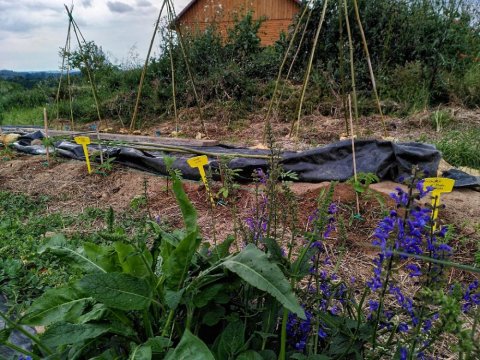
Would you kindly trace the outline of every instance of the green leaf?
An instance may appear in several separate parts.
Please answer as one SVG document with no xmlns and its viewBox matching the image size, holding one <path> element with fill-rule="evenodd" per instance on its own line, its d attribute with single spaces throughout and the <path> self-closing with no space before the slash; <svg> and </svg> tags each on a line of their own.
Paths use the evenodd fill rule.
<svg viewBox="0 0 480 360">
<path fill-rule="evenodd" d="M 167 288 L 174 290 L 178 290 L 178 289 L 184 281 L 191 263 L 194 254 L 201 242 L 201 239 L 197 237 L 197 231 L 194 231 L 186 236 L 170 254 L 167 259 L 164 259 L 163 268 L 163 272 L 166 277 L 166 282 Z"/>
<path fill-rule="evenodd" d="M 10 328 L 5 328 L 0 330 L 0 344 L 3 344 L 7 342 L 8 341 L 12 331 L 14 330 Z"/>
<path fill-rule="evenodd" d="M 193 303 L 196 307 L 201 308 L 207 305 L 211 300 L 215 298 L 218 293 L 225 288 L 225 285 L 220 283 L 221 284 L 215 284 L 204 289 L 200 290 L 200 292 L 196 294 L 195 295 L 193 299 Z"/>
<path fill-rule="evenodd" d="M 85 295 L 79 290 L 72 288 L 58 288 L 46 291 L 41 297 L 34 301 L 32 305 L 27 311 L 22 320 L 22 324 L 37 325 L 42 325 L 46 326 L 56 322 L 65 321 L 74 321 L 81 316 L 84 309 L 88 303 L 93 301 L 92 297 Z"/>
<path fill-rule="evenodd" d="M 156 336 L 157 337 L 150 338 L 143 344 L 151 347 L 153 353 L 159 353 L 172 346 L 172 341 L 166 337 Z"/>
<path fill-rule="evenodd" d="M 109 331 L 109 326 L 102 324 L 79 324 L 61 323 L 57 323 L 47 328 L 46 332 L 42 335 L 41 339 L 44 344 L 49 347 L 54 347 L 79 343 L 89 339 L 95 338 Z"/>
<path fill-rule="evenodd" d="M 144 249 L 142 254 L 131 245 L 126 243 L 120 242 L 116 242 L 114 245 L 115 251 L 117 252 L 120 265 L 124 273 L 130 274 L 137 277 L 144 277 L 149 276 L 153 260 L 151 255 L 148 249 Z M 146 261 L 142 260 L 142 255 L 145 260 Z M 146 267 L 149 266 L 150 268 Z"/>
<path fill-rule="evenodd" d="M 150 346 L 146 345 L 140 345 L 136 347 L 135 347 L 131 353 L 129 357 L 129 360 L 151 360 L 152 356 L 152 350 Z"/>
<path fill-rule="evenodd" d="M 215 258 L 215 260 L 219 260 L 224 258 L 228 256 L 229 254 L 229 250 L 231 246 L 235 240 L 235 236 L 229 235 L 223 242 L 212 249 L 212 254 Z"/>
<path fill-rule="evenodd" d="M 185 289 L 184 288 L 179 291 L 166 290 L 165 295 L 165 302 L 168 307 L 173 310 L 177 308 L 180 302 L 185 291 Z"/>
<path fill-rule="evenodd" d="M 241 321 L 235 321 L 229 323 L 221 334 L 218 343 L 218 349 L 217 351 L 219 359 L 228 359 L 232 358 L 241 351 L 245 344 L 245 324 Z"/>
<path fill-rule="evenodd" d="M 108 312 L 109 311 L 107 307 L 103 304 L 95 304 L 92 309 L 88 312 L 84 314 L 77 319 L 76 323 L 85 323 L 89 322 L 93 320 L 98 320 L 103 318 Z"/>
<path fill-rule="evenodd" d="M 148 308 L 151 302 L 152 294 L 152 290 L 147 282 L 141 278 L 137 278 L 128 274 L 118 273 L 99 273 L 86 276 L 77 283 L 80 289 L 89 294 L 98 301 L 109 307 L 122 310 L 140 310 Z"/>
<path fill-rule="evenodd" d="M 223 319 L 225 315 L 225 308 L 222 306 L 216 305 L 213 309 L 206 312 L 202 319 L 202 323 L 206 324 L 208 326 L 212 326 L 216 325 L 219 321 Z"/>
<path fill-rule="evenodd" d="M 244 250 L 237 255 L 225 261 L 223 264 L 227 269 L 235 273 L 246 282 L 259 289 L 267 292 L 280 302 L 283 306 L 301 318 L 306 319 L 303 308 L 300 306 L 288 281 L 277 265 L 271 262 L 268 258 L 266 254 L 261 251 L 252 244 L 249 244 Z"/>
<path fill-rule="evenodd" d="M 273 260 L 278 263 L 281 263 L 286 260 L 283 256 L 281 247 L 279 245 L 275 239 L 267 237 L 268 238 L 262 239 L 265 244 L 268 250 L 268 256 Z"/>
<path fill-rule="evenodd" d="M 248 351 L 243 352 L 236 357 L 236 360 L 263 360 L 263 357 L 257 352 L 252 350 L 248 350 Z"/>
<path fill-rule="evenodd" d="M 262 350 L 264 351 L 260 351 L 259 353 L 262 357 L 263 360 L 277 360 L 277 356 L 274 351 L 270 350 Z"/>
<path fill-rule="evenodd" d="M 82 270 L 87 271 L 106 272 L 103 268 L 87 257 L 84 253 L 83 249 L 74 249 L 70 248 L 67 241 L 63 235 L 57 234 L 52 237 L 47 244 L 43 246 L 39 249 L 38 253 L 41 254 L 48 251 L 53 253 L 57 256 L 67 258 L 69 261 L 69 265 L 80 267 Z"/>
<path fill-rule="evenodd" d="M 197 214 L 196 210 L 191 203 L 186 194 L 183 188 L 182 182 L 176 177 L 173 180 L 173 190 L 178 204 L 182 213 L 186 228 L 188 233 L 197 232 Z"/>
<path fill-rule="evenodd" d="M 87 257 L 107 272 L 120 272 L 121 270 L 117 255 L 113 247 L 103 245 L 103 246 L 88 242 L 83 244 L 83 248 Z"/>
<path fill-rule="evenodd" d="M 213 355 L 205 344 L 205 343 L 195 336 L 187 329 L 184 333 L 180 341 L 175 350 L 171 352 L 166 356 L 165 360 L 215 360 Z"/>
</svg>

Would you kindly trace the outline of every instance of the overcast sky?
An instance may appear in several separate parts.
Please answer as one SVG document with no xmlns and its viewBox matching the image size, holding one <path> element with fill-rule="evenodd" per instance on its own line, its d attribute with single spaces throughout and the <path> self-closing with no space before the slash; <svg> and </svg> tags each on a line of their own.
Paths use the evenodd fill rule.
<svg viewBox="0 0 480 360">
<path fill-rule="evenodd" d="M 68 22 L 64 4 L 71 5 L 71 0 L 0 0 L 0 69 L 7 69 L 19 71 L 30 70 L 58 70 L 61 63 L 61 59 L 58 54 L 60 48 L 64 46 L 67 34 Z M 140 58 L 144 59 L 146 54 L 158 13 L 163 0 L 73 0 L 74 7 L 73 15 L 87 41 L 92 40 L 108 54 L 114 63 L 120 64 L 132 57 L 128 55 L 133 46 Z M 177 14 L 190 0 L 174 0 Z M 72 48 L 74 43 L 75 38 L 72 38 Z"/>
</svg>

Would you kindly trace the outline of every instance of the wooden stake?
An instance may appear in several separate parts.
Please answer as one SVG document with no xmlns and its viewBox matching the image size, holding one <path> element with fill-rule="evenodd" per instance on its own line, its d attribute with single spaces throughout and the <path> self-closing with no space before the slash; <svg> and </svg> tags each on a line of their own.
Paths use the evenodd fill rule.
<svg viewBox="0 0 480 360">
<path fill-rule="evenodd" d="M 102 166 L 104 162 L 103 158 L 103 155 L 102 146 L 100 142 L 100 137 L 99 130 L 100 122 L 97 122 L 96 131 L 97 139 L 99 143 L 98 145 L 100 150 L 100 159 Z"/>
<path fill-rule="evenodd" d="M 352 113 L 351 97 L 349 93 L 348 97 L 349 115 L 350 129 L 351 133 L 352 153 L 353 164 L 354 178 L 355 183 L 357 183 L 357 179 L 356 158 L 355 150 L 354 137 L 354 132 L 352 114 Z M 355 191 L 356 201 L 357 214 L 361 214 L 360 213 L 359 197 L 357 191 Z"/>
<path fill-rule="evenodd" d="M 44 120 L 44 125 L 45 137 L 48 141 L 48 121 L 47 114 L 47 110 L 44 106 L 43 112 Z M 49 147 L 48 142 L 45 147 L 46 149 L 46 155 L 47 163 L 49 166 Z"/>
<path fill-rule="evenodd" d="M 301 115 L 306 92 L 312 69 L 314 59 L 319 37 L 324 21 L 328 4 L 328 0 L 325 0 L 317 30 L 316 31 L 312 48 L 303 85 L 299 104 L 298 109 L 296 122 L 292 121 L 290 132 L 288 136 L 292 137 L 295 124 L 296 126 L 296 131 L 295 135 L 297 143 L 299 139 L 299 132 Z"/>
<path fill-rule="evenodd" d="M 161 16 L 167 0 L 164 0 L 158 15 L 155 25 L 153 33 L 148 50 L 143 69 L 141 74 L 139 86 L 138 87 L 137 96 L 131 121 L 130 126 L 130 132 L 133 132 L 135 126 L 137 114 L 144 82 L 145 77 L 148 66 L 149 61 L 151 52 L 157 32 L 161 18 Z"/>
</svg>

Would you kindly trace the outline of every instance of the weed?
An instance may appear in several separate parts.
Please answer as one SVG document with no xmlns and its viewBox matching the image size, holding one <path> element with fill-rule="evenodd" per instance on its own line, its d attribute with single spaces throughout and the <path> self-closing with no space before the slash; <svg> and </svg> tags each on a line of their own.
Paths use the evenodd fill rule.
<svg viewBox="0 0 480 360">
<path fill-rule="evenodd" d="M 432 113 L 431 118 L 432 127 L 438 132 L 447 127 L 453 123 L 454 119 L 449 111 L 437 109 L 437 110 Z"/>
<path fill-rule="evenodd" d="M 465 166 L 473 168 L 480 169 L 480 129 L 470 128 L 472 129 L 454 130 L 448 132 L 438 141 L 436 143 L 437 148 L 441 151 L 446 161 L 455 166 Z"/>
</svg>

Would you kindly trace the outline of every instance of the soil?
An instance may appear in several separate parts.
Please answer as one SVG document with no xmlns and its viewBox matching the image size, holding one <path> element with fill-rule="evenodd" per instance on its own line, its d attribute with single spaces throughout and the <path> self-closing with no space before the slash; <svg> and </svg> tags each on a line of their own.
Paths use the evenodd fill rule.
<svg viewBox="0 0 480 360">
<path fill-rule="evenodd" d="M 88 176 L 84 162 L 62 159 L 54 159 L 48 167 L 43 156 L 16 155 L 14 159 L 2 162 L 0 169 L 0 190 L 25 193 L 34 197 L 47 196 L 51 199 L 48 211 L 53 213 L 59 211 L 74 214 L 81 213 L 90 207 L 107 208 L 111 206 L 115 211 L 124 211 L 130 208 L 133 199 L 145 195 L 148 200 L 148 210 L 152 217 L 157 217 L 174 227 L 182 227 L 181 214 L 166 178 L 130 169 L 120 166 L 116 166 L 113 173 L 107 176 L 93 174 Z M 356 211 L 355 193 L 350 185 L 341 183 L 336 185 L 333 197 L 346 226 L 347 248 L 356 259 L 371 258 L 374 252 L 370 246 L 374 228 L 393 204 L 388 195 L 398 184 L 391 182 L 370 185 L 370 190 L 359 199 L 361 217 L 355 217 Z M 199 221 L 204 239 L 211 242 L 223 240 L 227 235 L 234 232 L 234 222 L 233 204 L 235 204 L 238 217 L 243 224 L 246 218 L 251 215 L 256 205 L 255 185 L 242 186 L 234 197 L 220 203 L 212 210 L 203 184 L 185 180 L 184 185 L 185 191 L 198 211 Z M 456 190 L 451 193 L 442 195 L 442 200 L 445 208 L 440 211 L 440 217 L 444 223 L 455 225 L 461 247 L 460 253 L 470 260 L 476 250 L 473 244 L 480 239 L 480 193 L 470 189 Z M 317 208 L 319 194 L 328 189 L 329 183 L 312 184 L 292 183 L 291 188 L 298 202 L 298 223 L 301 230 L 308 225 L 308 218 Z M 334 239 L 330 245 L 332 249 L 339 246 L 339 241 Z M 220 184 L 216 183 L 211 187 L 214 194 L 218 191 Z M 344 264 L 347 268 L 352 264 Z M 467 242 L 461 239 L 473 240 Z"/>
</svg>

